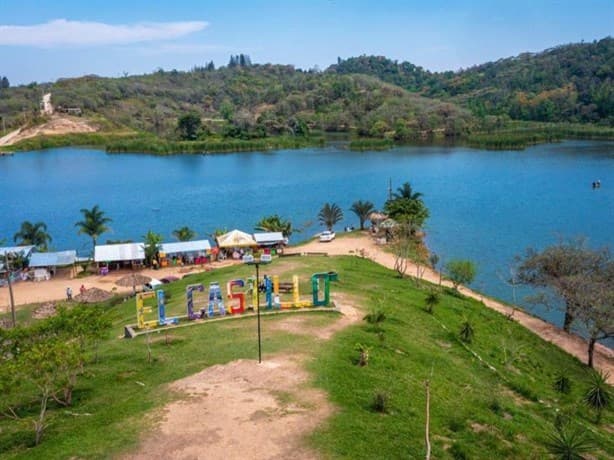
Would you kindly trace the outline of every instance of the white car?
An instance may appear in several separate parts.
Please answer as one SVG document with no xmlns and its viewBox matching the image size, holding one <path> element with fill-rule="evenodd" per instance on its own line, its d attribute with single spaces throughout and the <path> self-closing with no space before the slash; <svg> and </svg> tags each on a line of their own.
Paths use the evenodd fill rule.
<svg viewBox="0 0 614 460">
<path fill-rule="evenodd" d="M 143 291 L 151 291 L 155 290 L 159 287 L 163 286 L 162 282 L 156 279 L 153 279 L 149 282 L 144 284 L 143 289 Z"/>
<path fill-rule="evenodd" d="M 329 230 L 322 232 L 319 237 L 319 241 L 322 242 L 331 242 L 335 237 L 335 233 L 332 231 L 327 231 Z"/>
</svg>

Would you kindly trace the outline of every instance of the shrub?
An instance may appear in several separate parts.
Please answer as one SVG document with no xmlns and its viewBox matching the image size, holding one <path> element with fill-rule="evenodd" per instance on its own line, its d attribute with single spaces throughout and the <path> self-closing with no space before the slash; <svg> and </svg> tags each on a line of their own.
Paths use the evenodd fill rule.
<svg viewBox="0 0 614 460">
<path fill-rule="evenodd" d="M 564 374 L 560 374 L 555 378 L 553 386 L 555 390 L 561 393 L 565 394 L 569 394 L 571 390 L 571 382 L 569 378 L 565 375 Z"/>
<path fill-rule="evenodd" d="M 380 390 L 376 390 L 373 395 L 372 407 L 375 412 L 382 413 L 387 413 L 389 407 L 390 395 L 386 391 Z"/>
<path fill-rule="evenodd" d="M 465 319 L 461 325 L 460 332 L 459 331 L 460 338 L 463 342 L 470 343 L 471 343 L 474 335 L 474 329 L 472 325 L 468 319 Z"/>
</svg>

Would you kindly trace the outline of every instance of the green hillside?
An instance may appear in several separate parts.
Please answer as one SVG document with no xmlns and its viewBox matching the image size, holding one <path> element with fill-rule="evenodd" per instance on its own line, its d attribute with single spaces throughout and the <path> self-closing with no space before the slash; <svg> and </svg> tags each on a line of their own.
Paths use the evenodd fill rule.
<svg viewBox="0 0 614 460">
<path fill-rule="evenodd" d="M 610 409 L 603 412 L 600 423 L 582 400 L 592 377 L 584 364 L 501 315 L 452 291 L 443 291 L 432 313 L 425 312 L 425 299 L 432 286 L 417 284 L 364 258 L 356 257 L 297 257 L 275 260 L 266 272 L 280 274 L 282 282 L 297 273 L 301 280 L 301 292 L 307 293 L 310 274 L 334 269 L 340 278 L 331 285 L 333 300 L 359 308 L 360 318 L 371 311 L 380 322 L 359 321 L 324 341 L 309 332 L 340 320 L 337 314 L 303 313 L 262 317 L 264 361 L 277 354 L 304 357 L 314 381 L 304 383 L 324 389 L 337 410 L 309 437 L 309 443 L 327 458 L 424 458 L 425 380 L 430 380 L 430 436 L 434 458 L 513 459 L 550 458 L 546 446 L 556 432 L 555 424 L 568 433 L 580 431 L 588 441 L 590 458 L 612 459 L 614 446 L 611 430 L 614 417 Z M 134 323 L 135 300 L 83 307 L 83 321 L 71 330 L 70 322 L 56 321 L 53 329 L 44 321 L 36 321 L 31 329 L 12 336 L 10 331 L 0 330 L 0 352 L 4 361 L 0 373 L 3 395 L 0 422 L 0 455 L 4 458 L 107 458 L 133 448 L 143 434 L 151 433 L 152 423 L 169 400 L 176 399 L 167 384 L 216 364 L 257 357 L 254 317 L 216 322 L 171 330 L 169 335 L 155 333 L 150 344 L 145 336 L 130 340 L 121 339 L 124 324 Z M 85 341 L 85 363 L 75 382 L 72 407 L 65 407 L 50 399 L 46 427 L 41 444 L 34 448 L 32 423 L 38 416 L 37 393 L 29 381 L 12 382 L 11 360 L 35 345 L 64 339 L 73 344 L 89 322 L 103 317 L 113 320 L 96 341 Z M 165 286 L 168 316 L 185 313 L 185 285 L 216 281 L 223 285 L 229 280 L 253 275 L 252 267 L 236 266 L 195 275 Z M 569 392 L 557 392 L 554 383 L 561 375 L 570 380 Z M 475 333 L 470 341 L 461 340 L 460 329 L 469 321 Z M 369 351 L 368 366 L 358 366 L 360 349 Z M 292 408 L 292 397 L 279 395 L 280 403 Z M 281 326 L 286 320 L 302 326 L 291 330 Z M 11 407 L 20 420 L 12 420 L 6 406 Z M 28 309 L 20 314 L 20 321 L 26 320 Z M 148 363 L 148 346 L 153 360 Z M 204 453 L 208 442 L 202 439 Z M 67 339 L 62 330 L 71 331 Z"/>
<path fill-rule="evenodd" d="M 115 124 L 169 139 L 179 140 L 183 135 L 177 128 L 179 118 L 193 112 L 201 118 L 202 126 L 194 137 L 203 140 L 213 136 L 234 139 L 258 139 L 281 135 L 301 136 L 316 131 L 346 132 L 355 131 L 361 134 L 377 133 L 396 129 L 405 136 L 418 135 L 423 130 L 444 131 L 449 135 L 459 135 L 472 125 L 472 117 L 469 112 L 452 104 L 416 95 L 368 76 L 305 72 L 289 66 L 273 65 L 252 65 L 242 67 L 196 68 L 189 72 L 159 71 L 149 75 L 115 78 L 88 77 L 60 80 L 55 83 L 5 89 L 0 92 L 0 113 L 11 127 L 20 126 L 25 117 L 35 118 L 42 92 L 51 92 L 54 106 L 80 107 L 86 116 L 101 115 Z"/>
<path fill-rule="evenodd" d="M 608 37 L 595 42 L 564 45 L 537 53 L 526 53 L 454 72 L 433 73 L 407 62 L 396 62 L 383 57 L 365 56 L 340 60 L 327 71 L 339 74 L 368 74 L 425 96 L 451 101 L 469 109 L 477 116 L 492 115 L 508 115 L 511 119 L 547 122 L 597 123 L 607 126 L 614 126 L 614 38 Z"/>
</svg>

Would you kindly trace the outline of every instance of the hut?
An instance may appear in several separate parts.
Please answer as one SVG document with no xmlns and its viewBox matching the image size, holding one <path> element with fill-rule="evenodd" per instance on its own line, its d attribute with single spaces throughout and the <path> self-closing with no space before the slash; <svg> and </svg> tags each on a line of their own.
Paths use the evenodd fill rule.
<svg viewBox="0 0 614 460">
<path fill-rule="evenodd" d="M 49 279 L 49 274 L 53 276 L 60 272 L 65 272 L 70 277 L 75 276 L 75 264 L 77 257 L 76 250 L 66 250 L 68 251 L 38 253 L 36 252 L 31 254 L 29 261 L 29 267 L 34 269 L 33 275 L 35 281 L 40 281 L 45 279 Z"/>
</svg>

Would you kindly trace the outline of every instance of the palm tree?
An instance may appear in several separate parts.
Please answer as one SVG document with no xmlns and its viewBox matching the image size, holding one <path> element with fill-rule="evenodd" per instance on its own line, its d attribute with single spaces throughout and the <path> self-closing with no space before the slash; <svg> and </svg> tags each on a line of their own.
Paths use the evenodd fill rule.
<svg viewBox="0 0 614 460">
<path fill-rule="evenodd" d="M 40 251 L 46 251 L 48 247 L 47 245 L 52 239 L 47 230 L 46 224 L 42 222 L 32 223 L 28 221 L 22 222 L 20 230 L 14 235 L 14 241 L 20 245 L 33 245 Z"/>
<path fill-rule="evenodd" d="M 176 229 L 172 232 L 172 235 L 179 241 L 189 241 L 193 239 L 196 235 L 196 234 L 197 233 L 187 226 L 183 226 L 183 227 Z"/>
<path fill-rule="evenodd" d="M 359 219 L 360 223 L 360 230 L 364 230 L 364 222 L 368 219 L 370 214 L 375 210 L 373 202 L 358 200 L 351 205 L 350 211 L 356 214 Z"/>
<path fill-rule="evenodd" d="M 145 236 L 143 236 L 144 244 L 144 249 L 146 261 L 148 265 L 152 265 L 156 266 L 158 262 L 158 258 L 161 245 L 162 241 L 162 235 L 149 230 Z"/>
<path fill-rule="evenodd" d="M 610 389 L 607 381 L 609 376 L 607 373 L 597 372 L 592 372 L 592 382 L 584 397 L 584 402 L 592 409 L 596 410 L 597 414 L 596 422 L 599 423 L 601 419 L 602 411 L 609 406 L 611 398 Z"/>
<path fill-rule="evenodd" d="M 91 237 L 93 242 L 93 247 L 95 247 L 97 239 L 100 235 L 108 231 L 109 227 L 105 225 L 113 220 L 105 216 L 103 211 L 99 209 L 99 205 L 95 205 L 91 210 L 87 209 L 81 209 L 80 211 L 83 216 L 83 220 L 75 223 L 75 226 L 79 228 L 78 234 L 85 234 Z"/>
<path fill-rule="evenodd" d="M 325 203 L 319 212 L 318 217 L 319 220 L 322 225 L 326 226 L 329 231 L 332 231 L 334 225 L 343 219 L 343 211 L 337 204 L 333 203 Z"/>
<path fill-rule="evenodd" d="M 279 215 L 275 214 L 274 215 L 268 216 L 263 217 L 260 221 L 256 223 L 255 230 L 265 232 L 281 232 L 285 238 L 289 238 L 293 232 L 292 223 L 288 220 L 281 219 Z"/>
<path fill-rule="evenodd" d="M 406 181 L 402 186 L 397 188 L 397 192 L 393 194 L 393 199 L 398 199 L 405 198 L 411 200 L 417 200 L 422 197 L 422 193 L 418 192 L 414 192 L 410 183 Z"/>
<path fill-rule="evenodd" d="M 581 460 L 585 459 L 584 454 L 590 452 L 593 447 L 593 443 L 586 436 L 585 432 L 578 429 L 572 430 L 565 426 L 555 428 L 555 432 L 549 436 L 546 446 L 548 450 L 556 459 L 565 460 Z"/>
</svg>

